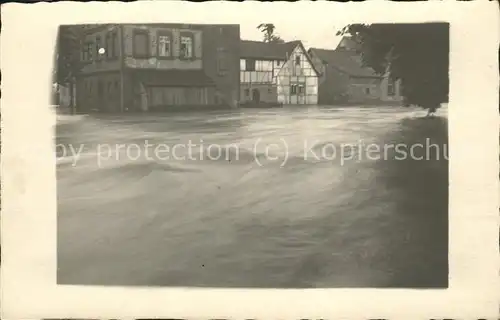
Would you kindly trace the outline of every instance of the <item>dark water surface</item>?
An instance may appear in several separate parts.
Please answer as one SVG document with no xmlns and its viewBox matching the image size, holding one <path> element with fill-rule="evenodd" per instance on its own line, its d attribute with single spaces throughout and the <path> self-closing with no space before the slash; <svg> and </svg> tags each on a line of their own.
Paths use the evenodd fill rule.
<svg viewBox="0 0 500 320">
<path fill-rule="evenodd" d="M 447 142 L 447 122 L 445 118 L 422 119 L 407 109 L 391 108 L 320 108 L 257 110 L 159 115 L 86 117 L 82 120 L 57 125 L 56 142 L 77 150 L 82 146 L 82 154 L 78 161 L 68 155 L 58 160 L 58 282 L 71 284 L 264 287 L 446 287 L 448 270 L 448 164 L 442 155 L 432 154 L 429 160 L 396 159 L 394 149 L 366 154 L 366 146 L 372 143 L 381 148 L 388 144 L 425 145 L 415 149 L 414 157 L 424 155 L 426 139 L 440 146 L 439 153 Z M 153 149 L 160 144 L 171 147 L 179 144 L 168 160 Z M 114 143 L 129 146 L 129 155 L 124 147 L 117 152 Z M 144 146 L 146 141 L 151 146 L 146 156 Z M 140 155 L 132 144 L 143 147 Z M 59 157 L 64 156 L 63 147 L 58 147 Z M 341 147 L 351 143 L 358 147 Z"/>
</svg>

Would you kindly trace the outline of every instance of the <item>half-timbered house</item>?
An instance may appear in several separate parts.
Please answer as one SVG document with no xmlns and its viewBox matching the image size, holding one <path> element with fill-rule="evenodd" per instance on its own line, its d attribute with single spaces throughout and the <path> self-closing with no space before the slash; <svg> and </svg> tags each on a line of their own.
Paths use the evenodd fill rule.
<svg viewBox="0 0 500 320">
<path fill-rule="evenodd" d="M 310 105 L 318 103 L 318 73 L 301 41 L 295 41 L 283 43 L 268 43 L 256 41 L 241 41 L 240 50 L 240 101 L 244 103 L 251 101 L 255 102 Z"/>
</svg>

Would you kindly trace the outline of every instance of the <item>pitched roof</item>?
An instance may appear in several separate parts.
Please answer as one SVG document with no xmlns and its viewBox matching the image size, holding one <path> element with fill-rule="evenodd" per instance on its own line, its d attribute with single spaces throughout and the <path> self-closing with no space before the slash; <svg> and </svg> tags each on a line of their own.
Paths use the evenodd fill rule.
<svg viewBox="0 0 500 320">
<path fill-rule="evenodd" d="M 356 50 L 360 49 L 360 44 L 353 39 L 352 37 L 348 36 L 344 36 L 339 43 L 336 49 L 345 48 L 349 50 Z"/>
<path fill-rule="evenodd" d="M 352 51 L 345 50 L 341 49 L 331 50 L 314 48 L 310 48 L 310 52 L 320 59 L 324 63 L 336 68 L 343 72 L 355 77 L 382 77 L 378 74 L 370 67 L 363 66 L 360 55 Z"/>
<path fill-rule="evenodd" d="M 243 58 L 266 59 L 273 60 L 285 60 L 293 51 L 297 46 L 301 44 L 301 41 L 294 41 L 283 43 L 270 43 L 258 41 L 240 40 L 240 56 Z"/>
<path fill-rule="evenodd" d="M 268 60 L 287 60 L 293 52 L 296 47 L 300 46 L 313 69 L 318 76 L 320 74 L 317 68 L 312 61 L 309 55 L 302 42 L 298 40 L 282 43 L 270 43 L 258 41 L 240 40 L 240 57 L 243 58 L 257 59 Z"/>
</svg>

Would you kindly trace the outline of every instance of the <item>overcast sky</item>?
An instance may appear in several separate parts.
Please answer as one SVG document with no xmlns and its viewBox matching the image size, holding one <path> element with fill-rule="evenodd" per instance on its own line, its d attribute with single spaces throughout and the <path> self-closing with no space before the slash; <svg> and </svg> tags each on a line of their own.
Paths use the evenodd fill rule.
<svg viewBox="0 0 500 320">
<path fill-rule="evenodd" d="M 240 24 L 241 38 L 247 40 L 263 40 L 263 34 L 256 27 L 261 23 L 273 23 L 276 28 L 275 32 L 281 36 L 285 41 L 302 40 L 306 48 L 312 47 L 327 48 L 335 48 L 341 39 L 334 34 L 347 23 L 339 21 L 339 17 L 335 15 L 325 15 L 320 6 L 312 2 L 304 3 L 267 2 L 246 1 L 242 3 L 218 2 L 193 3 L 187 2 L 181 3 L 166 1 L 161 1 L 165 5 L 172 6 L 179 6 L 180 10 L 176 10 L 175 18 L 187 21 L 206 23 L 235 23 Z M 158 4 L 160 1 L 152 1 Z M 331 9 L 327 11 L 336 12 Z M 344 20 L 346 16 L 342 15 Z M 187 10 L 182 7 L 185 6 Z"/>
<path fill-rule="evenodd" d="M 423 22 L 422 20 L 435 21 L 450 14 L 437 10 L 439 4 L 430 2 L 425 4 L 413 5 L 384 1 L 369 1 L 350 3 L 342 3 L 329 1 L 267 2 L 249 1 L 239 2 L 217 1 L 202 2 L 174 1 L 157 1 L 140 1 L 125 3 L 111 1 L 105 2 L 88 2 L 84 3 L 74 2 L 45 3 L 30 5 L 34 15 L 44 9 L 45 18 L 36 22 L 55 26 L 59 24 L 124 23 L 174 23 L 239 24 L 241 28 L 241 38 L 251 40 L 262 40 L 262 34 L 256 27 L 261 23 L 273 23 L 276 27 L 276 31 L 285 41 L 302 40 L 306 47 L 335 48 L 340 40 L 335 34 L 340 29 L 349 23 L 404 22 Z M 8 9 L 13 10 L 14 6 L 10 5 Z M 440 1 L 439 8 L 444 8 Z"/>
<path fill-rule="evenodd" d="M 275 32 L 282 37 L 285 41 L 302 40 L 306 48 L 312 47 L 330 49 L 334 49 L 340 40 L 342 38 L 335 35 L 338 29 L 340 29 L 333 24 L 329 23 L 318 24 L 313 27 L 304 27 L 297 23 L 293 24 L 287 23 L 279 23 L 274 23 L 276 28 Z M 254 24 L 250 23 L 240 24 L 241 38 L 245 40 L 263 40 L 263 33 L 256 28 L 261 23 Z M 269 23 L 273 23 L 271 20 Z"/>
<path fill-rule="evenodd" d="M 67 20 L 73 23 L 80 21 L 84 23 L 112 22 L 145 23 L 161 22 L 170 23 L 240 24 L 241 38 L 247 40 L 263 40 L 263 34 L 256 27 L 262 23 L 273 23 L 276 28 L 275 32 L 286 41 L 299 40 L 303 41 L 305 47 L 334 48 L 341 39 L 334 34 L 346 24 L 352 23 L 352 15 L 343 13 L 347 7 L 335 5 L 335 3 L 301 1 L 293 3 L 283 2 L 266 2 L 250 1 L 238 2 L 216 1 L 211 2 L 161 1 L 141 1 L 129 3 L 103 2 L 99 3 L 94 2 L 84 3 L 59 3 L 59 7 L 53 6 L 52 11 L 56 15 L 56 9 L 61 11 L 57 16 L 57 20 Z M 72 14 L 67 14 L 70 9 Z M 113 15 L 108 14 L 113 11 Z"/>
<path fill-rule="evenodd" d="M 108 23 L 172 23 L 239 24 L 241 28 L 241 38 L 249 40 L 262 40 L 262 34 L 256 27 L 262 23 L 274 23 L 277 32 L 285 41 L 302 40 L 306 48 L 314 47 L 323 48 L 335 48 L 340 39 L 335 33 L 349 23 L 404 22 L 417 21 L 415 22 L 432 21 L 449 14 L 438 10 L 437 3 L 413 5 L 384 1 L 368 1 L 352 3 L 342 3 L 329 1 L 267 2 L 249 1 L 239 2 L 217 1 L 202 2 L 174 1 L 157 1 L 139 1 L 128 3 L 112 2 L 60 2 L 55 5 L 50 3 L 50 10 L 46 10 L 46 16 L 40 21 L 47 24 Z M 49 9 L 47 4 L 33 6 L 34 16 L 44 8 Z M 438 8 L 443 8 L 442 3 Z"/>
</svg>

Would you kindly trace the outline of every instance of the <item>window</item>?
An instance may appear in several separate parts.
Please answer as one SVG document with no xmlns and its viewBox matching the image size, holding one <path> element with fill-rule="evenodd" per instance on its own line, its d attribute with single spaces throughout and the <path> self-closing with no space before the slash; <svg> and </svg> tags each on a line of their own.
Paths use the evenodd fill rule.
<svg viewBox="0 0 500 320">
<path fill-rule="evenodd" d="M 268 90 L 268 94 L 269 92 L 271 95 L 272 91 L 272 88 L 269 88 Z"/>
<path fill-rule="evenodd" d="M 298 85 L 298 94 L 303 94 L 304 92 L 304 85 Z"/>
<path fill-rule="evenodd" d="M 106 58 L 109 59 L 113 59 L 117 57 L 118 55 L 119 50 L 118 45 L 118 40 L 117 33 L 116 31 L 112 31 L 106 34 L 105 51 L 106 49 Z"/>
<path fill-rule="evenodd" d="M 246 62 L 246 71 L 255 71 L 255 67 L 256 63 L 255 59 L 247 59 Z"/>
<path fill-rule="evenodd" d="M 133 41 L 133 56 L 137 58 L 148 58 L 149 56 L 149 35 L 147 30 L 134 30 Z"/>
<path fill-rule="evenodd" d="M 87 62 L 88 60 L 88 47 L 86 42 L 82 47 L 81 50 L 81 61 L 83 62 Z"/>
<path fill-rule="evenodd" d="M 157 53 L 158 57 L 171 57 L 171 35 L 166 33 L 159 33 L 158 36 L 158 51 Z"/>
<path fill-rule="evenodd" d="M 93 50 L 94 44 L 91 42 L 90 41 L 87 45 L 88 49 L 87 47 L 88 53 L 88 61 L 92 61 L 94 59 L 93 54 Z"/>
<path fill-rule="evenodd" d="M 185 35 L 181 35 L 180 52 L 180 57 L 184 59 L 188 59 L 193 58 L 193 37 L 191 36 Z"/>
<path fill-rule="evenodd" d="M 388 80 L 387 95 L 392 97 L 393 96 L 395 95 L 395 84 L 394 80 L 389 78 Z"/>
<path fill-rule="evenodd" d="M 295 58 L 295 64 L 296 66 L 300 66 L 301 62 L 301 58 L 300 55 L 297 55 Z"/>
<path fill-rule="evenodd" d="M 249 89 L 245 89 L 244 93 L 245 91 L 245 95 L 247 98 L 250 94 L 250 90 Z"/>
<path fill-rule="evenodd" d="M 370 95 L 370 88 L 368 87 L 366 88 L 365 89 L 365 93 L 366 95 Z"/>
<path fill-rule="evenodd" d="M 280 66 L 281 62 L 282 61 L 278 60 L 276 62 L 277 66 Z"/>
<path fill-rule="evenodd" d="M 92 42 L 85 42 L 82 48 L 82 53 L 81 58 L 82 62 L 88 63 L 92 61 L 93 50 L 93 46 Z"/>
<path fill-rule="evenodd" d="M 227 53 L 225 48 L 218 48 L 217 53 L 218 54 L 217 59 L 217 68 L 219 75 L 224 74 L 227 70 Z"/>
<path fill-rule="evenodd" d="M 93 43 L 91 42 L 86 42 L 83 47 L 83 51 L 82 60 L 84 62 L 90 62 L 92 61 L 93 53 Z"/>
<path fill-rule="evenodd" d="M 120 51 L 119 47 L 118 39 L 118 35 L 117 31 L 114 31 L 112 34 L 111 38 L 112 42 L 111 46 L 112 50 L 112 54 L 111 57 L 113 58 L 117 58 Z"/>
<path fill-rule="evenodd" d="M 111 33 L 106 33 L 105 38 L 104 49 L 105 47 L 105 53 L 106 59 L 109 59 L 110 57 L 110 49 L 112 41 L 111 38 Z"/>
<path fill-rule="evenodd" d="M 96 61 L 100 61 L 101 59 L 101 55 L 99 51 L 101 48 L 101 37 L 97 35 L 96 40 L 95 53 L 96 57 Z"/>
<path fill-rule="evenodd" d="M 290 91 L 291 95 L 296 95 L 297 93 L 297 85 L 293 84 L 292 84 L 290 88 Z"/>
</svg>

